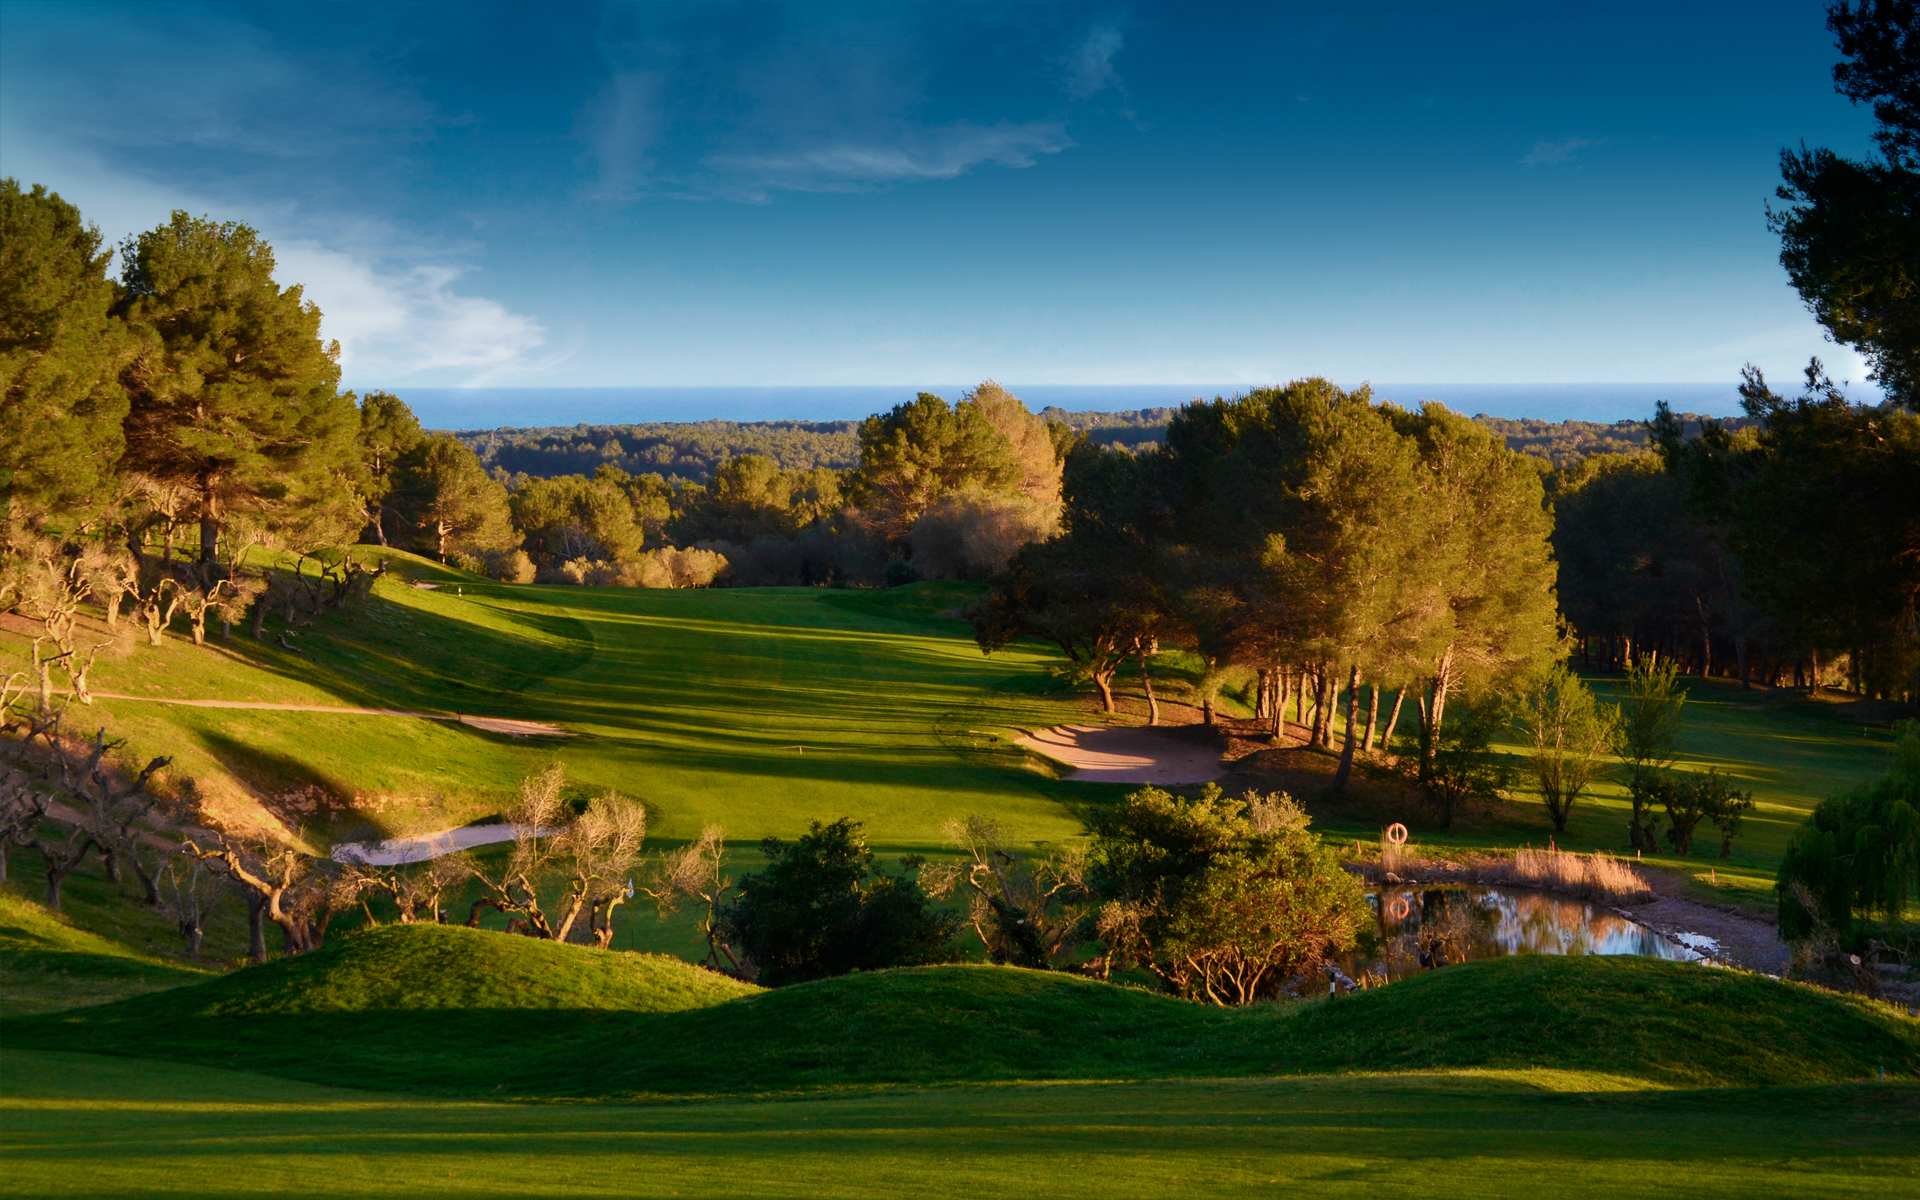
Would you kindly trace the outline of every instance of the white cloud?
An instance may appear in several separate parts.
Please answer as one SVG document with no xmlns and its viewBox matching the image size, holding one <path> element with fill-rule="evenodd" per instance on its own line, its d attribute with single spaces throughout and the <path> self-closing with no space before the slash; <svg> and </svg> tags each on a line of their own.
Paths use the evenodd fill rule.
<svg viewBox="0 0 1920 1200">
<path fill-rule="evenodd" d="M 395 380 L 425 372 L 471 372 L 477 379 L 518 371 L 545 341 L 546 331 L 534 317 L 513 311 L 493 299 L 456 293 L 451 287 L 462 271 L 439 263 L 387 266 L 312 242 L 294 241 L 276 245 L 277 273 L 283 283 L 299 282 L 323 314 L 323 336 L 341 341 L 343 371 L 349 378 Z"/>
<path fill-rule="evenodd" d="M 1605 140 L 1573 137 L 1557 140 L 1540 139 L 1536 141 L 1531 151 L 1519 160 L 1523 166 L 1559 165 L 1570 162 L 1583 150 L 1605 144 Z"/>
<path fill-rule="evenodd" d="M 1073 145 L 1062 123 L 1049 121 L 981 127 L 962 123 L 942 129 L 911 131 L 894 139 L 869 142 L 828 142 L 812 148 L 768 154 L 712 154 L 702 164 L 735 180 L 734 189 L 745 198 L 764 201 L 770 189 L 823 192 L 859 190 L 889 184 L 954 178 L 981 164 L 1020 169 L 1034 165 L 1037 155 L 1058 153 Z"/>
<path fill-rule="evenodd" d="M 1108 22 L 1095 25 L 1084 40 L 1067 56 L 1065 90 L 1071 99 L 1084 100 L 1109 88 L 1124 92 L 1123 82 L 1113 60 L 1124 46 L 1124 38 L 1116 24 Z"/>
</svg>

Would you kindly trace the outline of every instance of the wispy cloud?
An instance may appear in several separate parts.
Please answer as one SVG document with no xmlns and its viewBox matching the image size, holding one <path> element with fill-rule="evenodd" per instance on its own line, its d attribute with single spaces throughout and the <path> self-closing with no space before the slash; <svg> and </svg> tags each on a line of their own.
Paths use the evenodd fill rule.
<svg viewBox="0 0 1920 1200">
<path fill-rule="evenodd" d="M 902 131 L 895 139 L 865 143 L 853 142 L 828 143 L 805 149 L 761 155 L 719 153 L 702 160 L 706 166 L 737 182 L 741 198 L 763 202 L 773 190 L 824 192 L 857 191 L 892 184 L 955 178 L 982 164 L 1018 169 L 1034 166 L 1038 156 L 1058 153 L 1074 145 L 1060 122 L 1035 122 L 982 127 L 960 124 L 942 129 Z"/>
<path fill-rule="evenodd" d="M 351 379 L 397 381 L 427 373 L 466 375 L 466 383 L 524 368 L 546 339 L 546 329 L 531 315 L 515 312 L 495 300 L 454 290 L 462 269 L 440 263 L 387 264 L 308 241 L 289 241 L 276 246 L 277 274 L 286 282 L 298 281 L 323 314 L 323 336 L 341 341 L 343 372 Z"/>
<path fill-rule="evenodd" d="M 1084 100 L 1110 88 L 1124 92 L 1124 85 L 1114 60 L 1124 46 L 1124 37 L 1116 22 L 1102 22 L 1094 26 L 1067 57 L 1064 89 L 1070 98 L 1077 101 Z"/>
<path fill-rule="evenodd" d="M 1518 161 L 1523 165 L 1530 166 L 1560 165 L 1573 161 L 1583 150 L 1606 144 L 1605 139 L 1594 139 L 1571 137 L 1557 140 L 1539 139 L 1530 151 Z"/>
</svg>

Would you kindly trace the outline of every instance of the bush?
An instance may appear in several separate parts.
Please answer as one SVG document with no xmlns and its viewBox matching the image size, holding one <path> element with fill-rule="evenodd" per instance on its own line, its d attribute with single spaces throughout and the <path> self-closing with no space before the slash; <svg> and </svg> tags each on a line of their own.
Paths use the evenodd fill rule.
<svg viewBox="0 0 1920 1200">
<path fill-rule="evenodd" d="M 1819 805 L 1790 841 L 1776 883 L 1781 938 L 1798 940 L 1826 927 L 1843 939 L 1849 937 L 1856 912 L 1898 922 L 1920 881 L 1920 722 L 1901 723 L 1889 773 L 1880 780 L 1839 793 Z"/>
<path fill-rule="evenodd" d="M 1227 798 L 1210 784 L 1197 800 L 1185 800 L 1151 787 L 1132 793 L 1119 807 L 1096 817 L 1088 880 L 1102 903 L 1096 928 L 1107 949 L 1109 967 L 1138 963 L 1160 977 L 1176 994 L 1221 1005 L 1241 1005 L 1288 994 L 1313 976 L 1331 954 L 1350 947 L 1369 913 L 1360 885 L 1308 829 L 1309 817 L 1286 796 L 1255 797 L 1252 806 Z"/>
<path fill-rule="evenodd" d="M 491 551 L 484 555 L 484 573 L 491 578 L 512 584 L 526 584 L 534 581 L 536 574 L 535 566 L 524 549 L 514 548 L 509 550 Z"/>
<path fill-rule="evenodd" d="M 1059 531 L 1060 504 L 1039 501 L 1022 494 L 1004 495 L 973 492 L 946 496 L 931 507 L 913 525 L 910 537 L 914 564 L 925 578 L 985 580 L 1005 569 L 1009 560 L 1022 546 L 1049 538 Z"/>
<path fill-rule="evenodd" d="M 807 834 L 790 844 L 769 837 L 760 846 L 770 865 L 764 871 L 741 878 L 738 898 L 723 911 L 720 924 L 724 938 L 757 970 L 757 981 L 770 987 L 864 970 L 952 961 L 958 956 L 952 941 L 959 917 L 934 909 L 917 882 L 918 858 L 903 859 L 899 876 L 878 870 L 858 822 L 843 818 L 829 825 L 813 822 Z"/>
</svg>

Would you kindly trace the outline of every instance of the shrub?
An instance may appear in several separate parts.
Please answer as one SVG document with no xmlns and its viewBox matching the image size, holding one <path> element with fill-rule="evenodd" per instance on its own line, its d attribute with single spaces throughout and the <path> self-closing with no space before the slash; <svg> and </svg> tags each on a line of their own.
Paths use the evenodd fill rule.
<svg viewBox="0 0 1920 1200">
<path fill-rule="evenodd" d="M 1017 494 L 1008 495 L 971 492 L 947 496 L 934 504 L 914 523 L 910 536 L 914 564 L 924 577 L 983 580 L 999 573 L 1022 546 L 1049 538 L 1059 531 L 1060 505 Z"/>
<path fill-rule="evenodd" d="M 1901 723 L 1888 774 L 1877 781 L 1838 793 L 1819 805 L 1790 841 L 1776 882 L 1781 937 L 1792 941 L 1825 926 L 1843 939 L 1849 936 L 1855 913 L 1874 914 L 1898 922 L 1920 879 L 1920 722 Z"/>
<path fill-rule="evenodd" d="M 951 961 L 958 956 L 952 942 L 960 918 L 934 909 L 916 880 L 920 859 L 903 858 L 898 876 L 879 871 L 858 822 L 843 818 L 829 825 L 813 822 L 808 832 L 791 844 L 770 837 L 760 844 L 768 868 L 740 879 L 738 897 L 721 913 L 721 934 L 757 971 L 757 981 L 771 987 L 863 970 Z"/>
<path fill-rule="evenodd" d="M 1242 1005 L 1283 995 L 1317 972 L 1330 954 L 1350 947 L 1369 913 L 1359 884 L 1308 829 L 1308 816 L 1285 797 L 1266 798 L 1250 809 L 1209 784 L 1197 800 L 1184 800 L 1152 787 L 1136 791 L 1115 809 L 1096 817 L 1088 880 L 1102 904 L 1096 925 L 1112 967 L 1137 963 L 1159 976 L 1176 994 L 1220 1005 Z"/>
<path fill-rule="evenodd" d="M 536 573 L 534 564 L 524 549 L 514 548 L 509 550 L 491 551 L 484 556 L 484 573 L 491 578 L 512 584 L 526 584 L 534 581 Z"/>
</svg>

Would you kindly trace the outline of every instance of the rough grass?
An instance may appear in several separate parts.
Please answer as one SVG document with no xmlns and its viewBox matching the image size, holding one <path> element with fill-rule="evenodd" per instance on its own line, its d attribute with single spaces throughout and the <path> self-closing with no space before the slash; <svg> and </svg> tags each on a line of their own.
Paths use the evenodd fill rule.
<svg viewBox="0 0 1920 1200">
<path fill-rule="evenodd" d="M 7 1018 L 114 1001 L 207 979 L 207 972 L 139 952 L 118 941 L 81 928 L 68 917 L 0 889 L 0 1017 Z"/>
<path fill-rule="evenodd" d="M 1625 901 L 1641 899 L 1651 895 L 1653 890 L 1642 872 L 1631 863 L 1624 862 L 1602 852 L 1584 855 L 1561 850 L 1521 848 L 1515 852 L 1513 874 L 1516 879 L 1547 890 L 1558 890 L 1600 900 Z"/>
<path fill-rule="evenodd" d="M 1912 1193 L 1920 1170 L 1920 1087 L 1894 1084 L 1729 1091 L 1623 1091 L 1607 1076 L 1532 1072 L 1008 1086 L 873 1093 L 827 1099 L 648 1105 L 424 1101 L 306 1085 L 234 1072 L 12 1049 L 0 1054 L 0 1130 L 9 1196 L 88 1197 L 588 1197 L 1139 1197 L 1305 1194 L 1345 1197 L 1730 1197 L 1880 1197 Z"/>
<path fill-rule="evenodd" d="M 385 928 L 308 955 L 133 1001 L 18 1022 L 11 1035 L 20 1046 L 103 1051 L 256 1071 L 314 1082 L 457 1095 L 594 1096 L 763 1093 L 878 1085 L 1479 1068 L 1603 1071 L 1668 1085 L 1800 1084 L 1862 1078 L 1884 1067 L 1896 1077 L 1920 1076 L 1920 1023 L 1890 1008 L 1747 974 L 1640 959 L 1522 957 L 1456 966 L 1345 999 L 1227 1011 L 1074 976 L 979 966 L 886 971 L 761 992 L 665 959 L 590 951 L 491 933 L 417 926 Z"/>
</svg>

